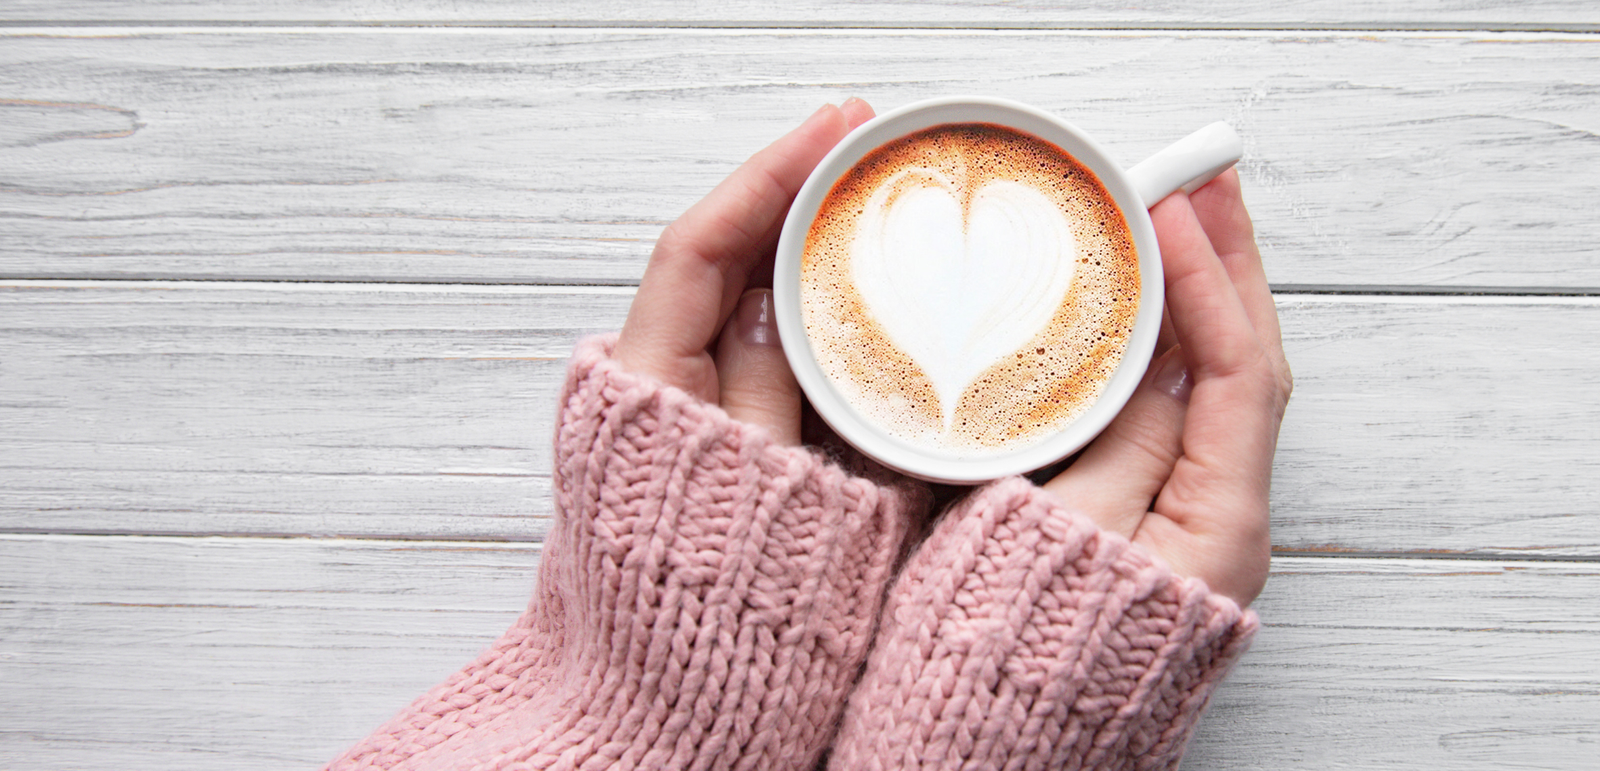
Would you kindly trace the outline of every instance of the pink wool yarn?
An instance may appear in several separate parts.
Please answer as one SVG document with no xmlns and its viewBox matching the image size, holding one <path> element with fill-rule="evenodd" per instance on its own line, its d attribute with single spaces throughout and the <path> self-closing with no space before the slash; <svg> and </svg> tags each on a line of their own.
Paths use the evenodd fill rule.
<svg viewBox="0 0 1600 771">
<path fill-rule="evenodd" d="M 811 450 L 775 446 L 766 433 L 652 379 L 625 372 L 609 356 L 614 337 L 581 342 L 568 376 L 555 443 L 555 523 L 548 536 L 535 595 L 519 621 L 481 656 L 329 765 L 329 769 L 686 769 L 808 770 L 815 767 L 832 741 L 831 769 L 1173 769 L 1212 691 L 1247 645 L 1257 618 L 1194 580 L 1182 579 L 1125 539 L 1102 531 L 1026 481 L 1012 478 L 979 489 L 939 520 L 886 592 L 909 527 L 926 515 L 927 489 L 910 481 L 853 477 Z"/>
<path fill-rule="evenodd" d="M 580 343 L 565 390 L 556 444 L 556 522 L 548 537 L 535 596 L 516 624 L 479 658 L 327 767 L 331 769 L 812 769 L 820 759 L 867 649 L 884 588 L 903 535 L 908 489 L 885 487 L 848 475 L 813 452 L 776 446 L 764 431 L 732 421 L 724 412 L 647 378 L 624 372 L 608 356 L 612 338 Z"/>
<path fill-rule="evenodd" d="M 1142 549 L 1063 508 L 1052 496 L 1018 478 L 984 487 L 940 521 L 894 584 L 864 677 L 853 693 L 829 767 L 838 770 L 935 769 L 1174 769 L 1209 696 L 1247 646 L 1259 621 L 1227 598 L 1209 593 L 1202 581 L 1177 577 Z"/>
</svg>

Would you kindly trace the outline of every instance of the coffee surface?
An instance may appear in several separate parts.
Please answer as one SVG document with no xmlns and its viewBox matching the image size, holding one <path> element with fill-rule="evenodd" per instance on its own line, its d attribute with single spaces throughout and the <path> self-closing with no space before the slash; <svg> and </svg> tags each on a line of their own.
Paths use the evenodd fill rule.
<svg viewBox="0 0 1600 771">
<path fill-rule="evenodd" d="M 1094 174 L 1061 148 L 1031 135 L 992 124 L 946 124 L 903 137 L 873 150 L 835 184 L 811 225 L 801 261 L 801 313 L 814 355 L 836 390 L 859 414 L 893 436 L 917 446 L 972 455 L 1012 449 L 1041 440 L 1081 415 L 1098 397 L 1119 364 L 1139 308 L 1138 257 L 1123 215 Z"/>
</svg>

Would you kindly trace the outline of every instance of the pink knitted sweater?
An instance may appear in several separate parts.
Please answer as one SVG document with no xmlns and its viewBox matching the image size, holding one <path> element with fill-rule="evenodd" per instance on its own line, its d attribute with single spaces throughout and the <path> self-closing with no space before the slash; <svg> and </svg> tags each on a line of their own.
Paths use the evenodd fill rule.
<svg viewBox="0 0 1600 771">
<path fill-rule="evenodd" d="M 830 769 L 1173 768 L 1211 692 L 1246 646 L 1257 620 L 1195 581 L 1180 578 L 1119 536 L 1104 533 L 1020 478 L 982 487 L 944 515 L 895 577 L 895 564 L 929 497 L 917 484 L 851 475 L 811 450 L 775 446 L 766 434 L 672 387 L 623 371 L 609 356 L 611 337 L 580 343 L 563 393 L 555 463 L 556 517 L 529 610 L 486 652 L 329 765 L 329 769 L 734 769 L 810 771 L 831 748 Z"/>
</svg>

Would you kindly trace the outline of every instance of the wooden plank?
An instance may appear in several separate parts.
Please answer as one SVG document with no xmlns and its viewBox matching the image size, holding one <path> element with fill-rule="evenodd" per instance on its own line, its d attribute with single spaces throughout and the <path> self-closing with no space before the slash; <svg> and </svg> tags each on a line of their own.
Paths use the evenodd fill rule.
<svg viewBox="0 0 1600 771">
<path fill-rule="evenodd" d="M 1590 380 L 1600 374 L 1600 352 L 1592 342 L 1600 332 L 1600 308 L 1590 298 L 1280 297 L 1286 351 L 1298 381 L 1283 429 L 1273 477 L 1274 542 L 1290 549 L 1448 551 L 1600 555 L 1600 527 L 1600 501 L 1600 447 L 1589 447 L 1600 421 L 1600 398 Z"/>
<path fill-rule="evenodd" d="M 385 717 L 466 662 L 510 623 L 530 595 L 538 547 L 524 544 L 428 544 L 291 540 L 13 537 L 0 540 L 0 597 L 0 714 L 0 756 L 8 769 L 228 769 L 315 767 L 373 728 Z"/>
<path fill-rule="evenodd" d="M 1077 24 L 1136 24 L 1232 26 L 1242 24 L 1304 25 L 1311 24 L 1415 25 L 1421 23 L 1450 24 L 1588 24 L 1598 21 L 1593 6 L 1580 0 L 1540 0 L 1512 5 L 1486 1 L 1413 0 L 1398 2 L 1313 0 L 1288 6 L 1265 0 L 1213 0 L 1203 3 L 1156 2 L 1132 5 L 1114 0 L 1054 1 L 998 4 L 967 0 L 884 2 L 731 0 L 715 3 L 626 2 L 618 0 L 548 0 L 535 4 L 505 0 L 442 1 L 438 0 L 360 0 L 333 5 L 302 0 L 199 2 L 195 0 L 161 0 L 157 2 L 12 0 L 0 14 L 0 20 L 95 21 L 110 19 L 161 22 L 210 21 L 292 22 L 303 21 L 344 22 L 559 22 L 679 24 L 690 23 L 831 25 L 861 23 L 904 26 L 934 24 L 1055 26 Z"/>
<path fill-rule="evenodd" d="M 620 327 L 631 291 L 611 288 L 351 286 L 298 284 L 83 282 L 0 283 L 0 481 L 0 530 L 13 532 L 268 533 L 538 539 L 549 511 L 548 444 L 564 359 L 578 335 Z M 1358 297 L 1291 295 L 1278 297 L 1289 355 L 1299 382 L 1279 446 L 1274 483 L 1275 543 L 1282 549 L 1600 556 L 1600 352 L 1600 300 L 1585 298 Z"/>
<path fill-rule="evenodd" d="M 1465 560 L 1380 560 L 1277 557 L 1266 589 L 1256 606 L 1265 623 L 1250 652 L 1219 692 L 1186 757 L 1185 768 L 1273 769 L 1292 768 L 1512 768 L 1575 769 L 1592 767 L 1600 726 L 1593 719 L 1600 694 L 1600 665 L 1594 657 L 1600 607 L 1593 598 L 1600 572 L 1594 563 L 1542 563 Z"/>
<path fill-rule="evenodd" d="M 0 507 L 9 526 L 73 531 L 359 533 L 537 538 L 549 509 L 548 480 L 554 406 L 572 344 L 581 333 L 619 328 L 632 290 L 525 288 L 196 284 L 127 286 L 11 284 L 3 293 L 4 343 L 0 343 L 0 444 L 7 495 Z"/>
<path fill-rule="evenodd" d="M 0 735 L 9 769 L 278 768 L 323 762 L 466 661 L 509 624 L 528 597 L 539 550 L 534 545 L 262 539 L 0 536 L 3 596 L 0 606 L 0 656 L 4 661 Z M 1280 558 L 1258 608 L 1266 623 L 1252 651 L 1219 694 L 1186 763 L 1191 768 L 1376 767 L 1404 769 L 1501 768 L 1536 759 L 1540 768 L 1587 768 L 1600 731 L 1589 717 L 1600 707 L 1600 666 L 1591 654 L 1600 643 L 1600 564 L 1507 561 Z"/>
<path fill-rule="evenodd" d="M 1130 163 L 1202 122 L 1228 118 L 1247 139 L 1243 173 L 1274 283 L 1281 286 L 1600 291 L 1600 223 L 1587 204 L 1600 197 L 1600 39 L 1585 35 L 1424 33 L 1032 32 L 468 29 L 178 30 L 11 28 L 0 51 L 0 276 L 60 278 L 237 278 L 625 284 L 635 282 L 656 233 L 744 158 L 820 104 L 859 94 L 885 109 L 930 96 L 975 92 L 1017 98 L 1062 113 L 1097 135 Z"/>
</svg>

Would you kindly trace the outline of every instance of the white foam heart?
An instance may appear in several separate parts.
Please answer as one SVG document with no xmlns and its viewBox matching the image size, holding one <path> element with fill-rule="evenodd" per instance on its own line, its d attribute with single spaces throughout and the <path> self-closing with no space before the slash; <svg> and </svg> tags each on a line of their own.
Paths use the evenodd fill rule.
<svg viewBox="0 0 1600 771">
<path fill-rule="evenodd" d="M 1011 181 L 990 181 L 975 193 L 964 217 L 955 182 L 933 170 L 914 168 L 898 171 L 877 190 L 862 213 L 852 248 L 852 276 L 867 308 L 893 342 L 920 366 L 939 394 L 947 431 L 960 396 L 981 373 L 1031 340 L 1053 317 L 1067 293 L 1075 267 L 1076 240 L 1065 216 L 1049 198 L 1031 187 Z"/>
</svg>

